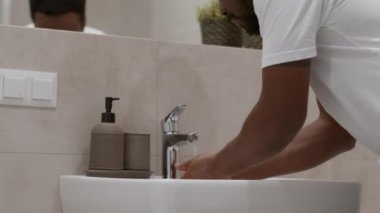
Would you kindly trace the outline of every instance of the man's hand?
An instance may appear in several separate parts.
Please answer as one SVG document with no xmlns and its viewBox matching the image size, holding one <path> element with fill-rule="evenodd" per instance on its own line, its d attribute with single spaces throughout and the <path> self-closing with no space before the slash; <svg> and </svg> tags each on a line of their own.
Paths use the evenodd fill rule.
<svg viewBox="0 0 380 213">
<path fill-rule="evenodd" d="M 215 159 L 214 155 L 199 155 L 194 158 L 190 160 L 176 165 L 176 169 L 181 171 L 185 171 L 185 173 L 182 177 L 182 179 L 229 179 L 230 177 L 222 172 L 220 169 L 215 167 L 214 164 L 214 159 Z"/>
</svg>

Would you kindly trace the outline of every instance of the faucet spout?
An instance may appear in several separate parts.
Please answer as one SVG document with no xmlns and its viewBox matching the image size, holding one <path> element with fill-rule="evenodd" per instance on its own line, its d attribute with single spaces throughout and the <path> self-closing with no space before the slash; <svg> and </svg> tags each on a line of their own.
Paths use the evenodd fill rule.
<svg viewBox="0 0 380 213">
<path fill-rule="evenodd" d="M 163 139 L 164 143 L 163 152 L 163 177 L 173 179 L 177 178 L 177 172 L 175 168 L 175 164 L 179 162 L 179 148 L 184 145 L 191 144 L 198 140 L 198 134 L 192 133 L 190 134 L 164 134 Z"/>
<path fill-rule="evenodd" d="M 161 126 L 163 133 L 172 134 L 178 133 L 178 123 L 179 117 L 186 108 L 187 105 L 183 104 L 176 106 L 161 122 Z"/>
<path fill-rule="evenodd" d="M 179 162 L 179 147 L 184 145 L 191 144 L 198 140 L 199 135 L 194 133 L 186 134 L 180 134 L 178 128 L 178 117 L 185 109 L 186 105 L 182 104 L 183 105 L 179 105 L 171 111 L 171 113 L 162 120 L 163 144 L 163 155 L 162 172 L 163 178 L 177 178 L 177 173 L 175 168 L 175 164 Z"/>
</svg>

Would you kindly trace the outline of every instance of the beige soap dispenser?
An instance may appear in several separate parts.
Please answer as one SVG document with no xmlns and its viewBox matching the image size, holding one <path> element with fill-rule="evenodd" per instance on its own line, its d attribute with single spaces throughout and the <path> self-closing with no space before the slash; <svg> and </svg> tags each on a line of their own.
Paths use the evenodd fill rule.
<svg viewBox="0 0 380 213">
<path fill-rule="evenodd" d="M 91 135 L 90 160 L 89 167 L 90 170 L 124 170 L 124 133 L 122 129 L 115 122 L 115 115 L 112 111 L 112 105 L 113 101 L 119 100 L 119 98 L 107 97 L 106 96 L 105 101 L 106 112 L 102 113 L 101 123 L 97 124 L 92 130 Z"/>
</svg>

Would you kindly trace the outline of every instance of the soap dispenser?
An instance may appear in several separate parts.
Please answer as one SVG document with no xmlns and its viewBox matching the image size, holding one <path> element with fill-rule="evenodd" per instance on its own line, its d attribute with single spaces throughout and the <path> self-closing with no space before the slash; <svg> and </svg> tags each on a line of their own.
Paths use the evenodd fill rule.
<svg viewBox="0 0 380 213">
<path fill-rule="evenodd" d="M 90 157 L 89 170 L 124 170 L 124 133 L 122 129 L 115 122 L 115 115 L 112 111 L 112 103 L 120 98 L 106 97 L 105 100 L 105 104 L 106 112 L 102 113 L 101 119 L 101 123 L 97 124 L 92 130 L 91 135 Z"/>
</svg>

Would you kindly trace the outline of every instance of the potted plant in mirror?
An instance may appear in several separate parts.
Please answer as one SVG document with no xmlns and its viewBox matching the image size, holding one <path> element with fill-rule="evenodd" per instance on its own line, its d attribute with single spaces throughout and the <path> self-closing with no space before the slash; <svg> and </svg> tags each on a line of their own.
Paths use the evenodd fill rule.
<svg viewBox="0 0 380 213">
<path fill-rule="evenodd" d="M 262 49 L 262 36 L 261 38 L 260 34 L 250 35 L 243 29 L 242 28 L 242 33 L 243 45 L 241 45 L 245 48 Z"/>
<path fill-rule="evenodd" d="M 200 23 L 202 38 L 202 44 L 218 45 L 238 47 L 242 47 L 242 32 L 240 28 L 236 24 L 232 23 L 220 12 L 219 1 L 217 0 L 213 0 L 208 3 L 198 8 L 198 20 Z"/>
</svg>

